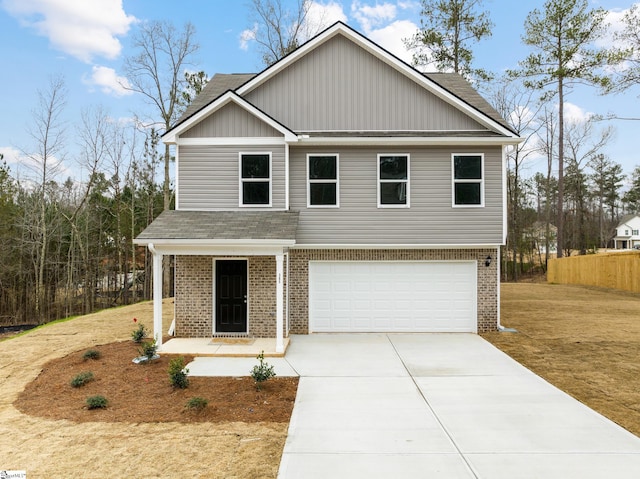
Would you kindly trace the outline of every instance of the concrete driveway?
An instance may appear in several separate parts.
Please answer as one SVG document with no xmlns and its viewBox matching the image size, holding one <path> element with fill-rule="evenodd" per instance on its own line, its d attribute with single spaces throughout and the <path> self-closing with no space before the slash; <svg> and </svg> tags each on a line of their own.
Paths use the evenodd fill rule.
<svg viewBox="0 0 640 479">
<path fill-rule="evenodd" d="M 299 388 L 279 471 L 279 479 L 320 478 L 450 478 L 545 478 L 640 478 L 640 439 L 549 384 L 475 334 L 319 334 L 293 337 L 285 358 L 271 361 L 279 375 L 300 374 Z"/>
</svg>

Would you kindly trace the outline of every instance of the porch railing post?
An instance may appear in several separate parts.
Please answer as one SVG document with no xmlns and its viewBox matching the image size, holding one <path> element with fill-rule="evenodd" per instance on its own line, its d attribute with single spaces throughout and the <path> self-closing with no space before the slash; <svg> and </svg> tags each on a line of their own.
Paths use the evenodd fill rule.
<svg viewBox="0 0 640 479">
<path fill-rule="evenodd" d="M 156 343 L 159 348 L 162 344 L 162 317 L 163 313 L 162 308 L 162 299 L 163 255 L 157 251 L 151 242 L 148 247 L 153 256 L 153 336 L 156 340 Z"/>
</svg>

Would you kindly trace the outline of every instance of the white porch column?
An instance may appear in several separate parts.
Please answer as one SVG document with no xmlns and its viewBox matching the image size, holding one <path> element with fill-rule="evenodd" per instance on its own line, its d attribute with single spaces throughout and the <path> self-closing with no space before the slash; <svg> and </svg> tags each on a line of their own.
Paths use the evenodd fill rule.
<svg viewBox="0 0 640 479">
<path fill-rule="evenodd" d="M 156 340 L 158 347 L 162 345 L 162 317 L 163 313 L 162 308 L 162 269 L 163 255 L 159 253 L 155 250 L 154 246 L 151 242 L 148 247 L 153 256 L 153 336 Z"/>
<path fill-rule="evenodd" d="M 283 332 L 284 328 L 284 311 L 283 296 L 284 292 L 283 281 L 283 269 L 284 253 L 279 253 L 275 255 L 276 261 L 276 335 L 276 352 L 280 353 L 284 352 L 284 336 Z"/>
</svg>

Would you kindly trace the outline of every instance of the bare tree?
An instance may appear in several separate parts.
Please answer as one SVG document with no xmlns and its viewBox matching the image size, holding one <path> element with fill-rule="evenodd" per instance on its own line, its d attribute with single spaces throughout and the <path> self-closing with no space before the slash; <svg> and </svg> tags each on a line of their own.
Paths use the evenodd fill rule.
<svg viewBox="0 0 640 479">
<path fill-rule="evenodd" d="M 574 240 L 567 246 L 567 251 L 570 255 L 572 247 L 577 247 L 581 255 L 586 253 L 588 242 L 585 227 L 587 211 L 587 198 L 589 194 L 585 169 L 589 162 L 593 160 L 611 140 L 613 133 L 613 127 L 608 127 L 596 132 L 594 128 L 594 121 L 590 120 L 574 121 L 567 124 L 565 131 L 565 157 L 568 173 L 567 196 L 574 202 Z"/>
<path fill-rule="evenodd" d="M 311 22 L 308 15 L 313 2 L 309 0 L 296 0 L 292 9 L 287 8 L 282 0 L 252 0 L 248 3 L 251 10 L 250 20 L 252 24 L 250 30 L 251 39 L 257 42 L 264 66 L 269 66 L 293 51 L 305 41 L 321 31 L 326 26 L 323 18 L 315 23 Z"/>
<path fill-rule="evenodd" d="M 34 181 L 36 187 L 35 202 L 31 218 L 25 218 L 25 225 L 31 229 L 31 236 L 33 243 L 33 259 L 35 271 L 35 313 L 39 321 L 45 321 L 45 271 L 50 232 L 49 228 L 50 220 L 47 215 L 48 205 L 48 190 L 52 181 L 61 170 L 61 162 L 65 153 L 65 123 L 62 116 L 66 103 L 66 87 L 63 77 L 52 77 L 49 81 L 48 88 L 43 91 L 38 91 L 38 103 L 32 114 L 32 120 L 28 127 L 28 132 L 33 142 L 33 146 L 30 152 L 24 151 L 28 159 L 27 167 L 36 174 Z"/>
<path fill-rule="evenodd" d="M 166 131 L 170 129 L 181 110 L 182 93 L 188 83 L 182 70 L 190 64 L 190 59 L 200 47 L 195 41 L 195 27 L 190 23 L 185 24 L 182 31 L 178 32 L 172 23 L 155 21 L 143 24 L 134 37 L 134 48 L 138 51 L 135 55 L 128 57 L 125 62 L 125 70 L 129 83 L 126 88 L 141 94 L 154 106 L 161 120 L 162 128 Z M 169 145 L 165 145 L 164 156 L 163 209 L 168 210 L 171 204 L 170 169 L 171 156 Z M 168 296 L 170 280 L 170 256 L 163 256 L 163 294 Z"/>
<path fill-rule="evenodd" d="M 507 186 L 510 210 L 507 240 L 509 244 L 513 261 L 513 279 L 517 282 L 519 270 L 517 266 L 518 257 L 520 257 L 520 266 L 522 266 L 522 259 L 521 250 L 523 227 L 522 220 L 524 193 L 522 174 L 523 165 L 524 161 L 537 151 L 531 145 L 541 125 L 538 119 L 538 114 L 543 105 L 534 99 L 534 92 L 526 88 L 519 82 L 506 78 L 497 83 L 489 97 L 490 102 L 518 135 L 526 139 L 521 143 L 510 147 L 506 150 L 507 166 L 509 172 Z"/>
<path fill-rule="evenodd" d="M 109 148 L 107 141 L 109 122 L 108 116 L 104 109 L 100 107 L 84 109 L 81 114 L 81 124 L 78 128 L 77 133 L 81 153 L 80 160 L 81 166 L 87 170 L 87 180 L 80 188 L 78 196 L 72 204 L 71 202 L 69 212 L 62 212 L 62 216 L 67 220 L 72 232 L 72 237 L 78 246 L 83 267 L 83 283 L 85 287 L 83 291 L 83 312 L 87 313 L 92 311 L 94 307 L 95 289 L 89 286 L 93 281 L 94 276 L 91 270 L 91 259 L 89 255 L 89 238 L 81 232 L 77 221 L 78 215 L 82 212 L 91 193 L 98 174 Z M 70 273 L 68 281 L 73 279 Z"/>
<path fill-rule="evenodd" d="M 132 91 L 142 94 L 155 109 L 160 118 L 159 122 L 166 132 L 170 128 L 177 118 L 180 109 L 181 95 L 187 84 L 183 71 L 188 65 L 193 54 L 200 48 L 195 41 L 195 27 L 190 23 L 186 23 L 180 33 L 170 22 L 153 21 L 142 25 L 133 38 L 133 46 L 138 52 L 125 60 L 125 71 L 129 84 L 123 86 Z M 169 145 L 165 145 L 164 162 L 164 178 L 163 189 L 165 210 L 169 209 L 171 200 L 170 181 L 170 162 L 171 158 Z"/>
</svg>

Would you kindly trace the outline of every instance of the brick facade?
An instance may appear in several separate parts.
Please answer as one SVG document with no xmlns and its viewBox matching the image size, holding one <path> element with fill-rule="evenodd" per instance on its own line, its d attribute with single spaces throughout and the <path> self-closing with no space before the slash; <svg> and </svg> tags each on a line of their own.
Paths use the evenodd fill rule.
<svg viewBox="0 0 640 479">
<path fill-rule="evenodd" d="M 213 290 L 213 261 L 218 258 L 211 256 L 177 256 L 175 270 L 175 312 L 177 337 L 213 337 L 213 309 L 214 305 Z M 276 337 L 276 262 L 273 256 L 255 256 L 248 258 L 248 335 L 252 337 L 265 338 Z M 233 259 L 228 256 L 223 259 Z"/>
<path fill-rule="evenodd" d="M 492 331 L 497 329 L 497 317 L 498 313 L 497 294 L 498 283 L 497 276 L 497 261 L 495 249 L 485 248 L 481 249 L 440 249 L 434 250 L 424 249 L 331 249 L 327 250 L 313 249 L 297 249 L 289 251 L 290 263 L 290 301 L 289 305 L 290 325 L 290 332 L 294 334 L 308 334 L 309 328 L 309 282 L 308 267 L 309 261 L 317 260 L 330 261 L 429 261 L 472 260 L 477 262 L 477 300 L 478 332 Z M 485 259 L 490 255 L 493 259 L 490 266 L 485 267 Z"/>
<path fill-rule="evenodd" d="M 294 334 L 309 334 L 309 282 L 308 267 L 309 261 L 319 260 L 330 261 L 434 261 L 471 260 L 477 262 L 477 298 L 478 332 L 496 331 L 498 314 L 497 293 L 498 283 L 496 250 L 488 248 L 477 249 L 408 249 L 404 250 L 366 249 L 351 250 L 347 249 L 294 249 L 289 251 L 289 270 L 290 280 L 288 285 L 285 277 L 285 315 L 287 310 L 286 296 L 289 296 L 289 331 Z M 177 256 L 176 260 L 175 279 L 175 297 L 176 337 L 211 337 L 213 333 L 213 261 L 217 257 L 207 256 Z M 248 336 L 262 338 L 276 336 L 276 261 L 274 256 L 253 256 L 248 259 Z M 494 259 L 489 267 L 484 266 L 487 255 Z M 287 272 L 287 266 L 285 261 L 285 276 Z"/>
</svg>

